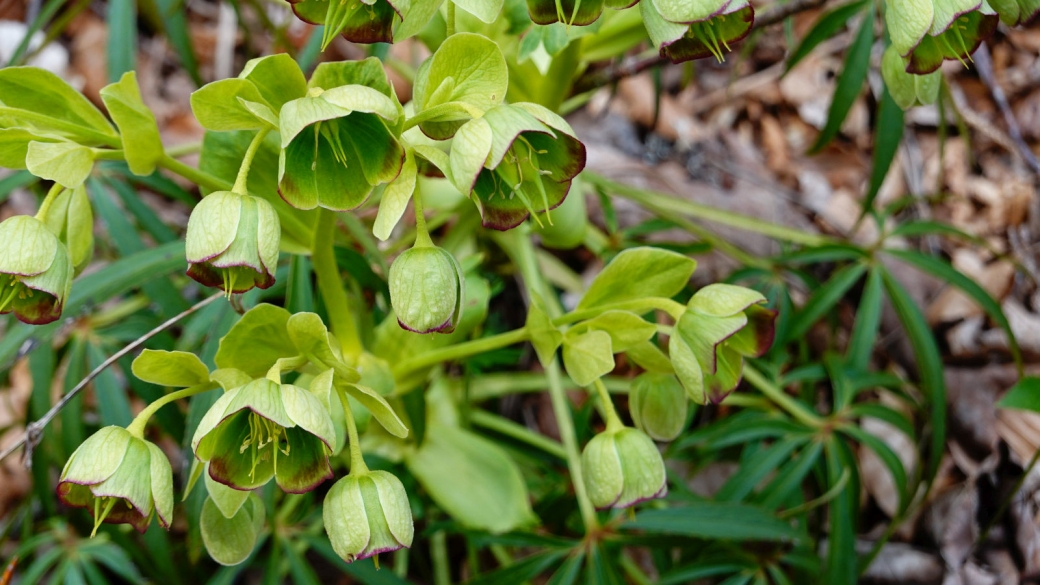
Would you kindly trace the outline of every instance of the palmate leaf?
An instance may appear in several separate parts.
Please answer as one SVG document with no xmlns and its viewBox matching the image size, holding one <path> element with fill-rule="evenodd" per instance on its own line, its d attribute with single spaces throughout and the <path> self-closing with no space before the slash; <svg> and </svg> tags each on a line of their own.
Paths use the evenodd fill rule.
<svg viewBox="0 0 1040 585">
<path fill-rule="evenodd" d="M 931 426 L 930 451 L 923 456 L 928 462 L 925 476 L 930 483 L 937 473 L 944 449 L 946 434 L 946 389 L 943 374 L 943 365 L 935 339 L 922 313 L 912 298 L 902 285 L 886 270 L 882 269 L 883 279 L 886 291 L 911 342 L 915 359 L 919 369 L 920 384 L 927 400 L 929 411 L 928 420 Z"/>
<path fill-rule="evenodd" d="M 866 270 L 866 264 L 856 263 L 847 266 L 834 273 L 826 283 L 815 290 L 791 324 L 785 339 L 777 341 L 778 345 L 803 337 L 818 320 L 827 315 L 861 277 Z"/>
</svg>

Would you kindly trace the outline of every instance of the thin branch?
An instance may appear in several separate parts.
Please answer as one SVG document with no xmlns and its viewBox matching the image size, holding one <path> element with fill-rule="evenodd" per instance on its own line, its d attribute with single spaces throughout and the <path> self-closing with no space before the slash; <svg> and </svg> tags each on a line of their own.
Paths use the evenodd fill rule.
<svg viewBox="0 0 1040 585">
<path fill-rule="evenodd" d="M 1022 137 L 1019 125 L 1013 114 L 1005 93 L 1000 85 L 995 80 L 992 62 L 987 46 L 983 42 L 973 56 L 974 63 L 981 79 L 990 91 L 992 96 L 1003 116 L 1008 129 L 1008 133 L 1017 151 L 1027 164 L 1036 174 L 1040 176 L 1040 162 L 1029 146 Z"/>
<path fill-rule="evenodd" d="M 26 430 L 18 440 L 0 453 L 0 462 L 5 459 L 24 444 L 23 461 L 26 467 L 31 467 L 31 457 L 33 449 L 39 442 L 42 436 L 42 431 L 65 406 L 96 377 L 110 365 L 134 350 L 159 333 L 170 327 L 182 319 L 224 296 L 224 293 L 218 293 L 200 301 L 179 314 L 161 324 L 111 356 L 99 365 L 74 387 L 40 419 L 27 425 Z"/>
<path fill-rule="evenodd" d="M 669 60 L 659 55 L 628 58 L 615 66 L 611 66 L 586 73 L 575 82 L 575 93 L 581 93 L 616 82 L 622 79 L 636 75 L 649 69 L 669 63 Z M 822 6 L 828 0 L 791 0 L 788 2 L 778 3 L 756 15 L 752 29 L 757 30 L 783 21 L 793 15 Z"/>
</svg>

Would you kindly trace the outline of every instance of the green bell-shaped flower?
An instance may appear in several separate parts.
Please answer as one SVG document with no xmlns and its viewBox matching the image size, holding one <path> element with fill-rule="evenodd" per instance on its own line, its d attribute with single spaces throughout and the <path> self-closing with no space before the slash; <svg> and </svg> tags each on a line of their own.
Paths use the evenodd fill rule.
<svg viewBox="0 0 1040 585">
<path fill-rule="evenodd" d="M 204 285 L 220 288 L 228 294 L 245 292 L 256 286 L 265 290 L 274 283 L 274 271 L 277 265 L 280 237 L 280 225 L 277 213 L 269 202 L 260 198 L 228 191 L 209 194 L 193 209 L 189 219 L 186 237 L 186 254 L 189 267 L 187 275 Z"/>
<path fill-rule="evenodd" d="M 375 186 L 393 181 L 401 171 L 405 160 L 405 150 L 387 125 L 396 123 L 400 115 L 399 106 L 389 97 L 375 88 L 355 84 L 326 89 L 311 87 L 307 96 L 287 102 L 282 108 L 279 116 L 282 151 L 279 160 L 279 191 L 284 200 L 297 209 L 312 209 L 318 206 L 339 211 L 354 209 L 364 203 Z"/>
<path fill-rule="evenodd" d="M 336 441 L 334 426 L 327 409 L 316 396 L 306 390 L 290 384 L 280 384 L 264 377 L 227 392 L 219 398 L 202 419 L 192 441 L 192 449 L 199 460 L 209 463 L 209 474 L 215 481 L 239 490 L 250 490 L 264 485 L 273 477 L 281 489 L 290 493 L 308 492 L 333 475 L 327 456 Z"/>
<path fill-rule="evenodd" d="M 758 357 L 768 351 L 773 341 L 776 312 L 761 306 L 767 301 L 759 292 L 743 287 L 725 284 L 711 284 L 694 294 L 675 327 L 675 333 L 669 341 L 670 358 L 680 381 L 693 401 L 704 404 L 708 398 L 716 404 L 737 387 L 742 376 L 743 357 Z"/>
<path fill-rule="evenodd" d="M 630 413 L 636 426 L 653 439 L 659 441 L 672 441 L 682 432 L 686 422 L 689 401 L 682 386 L 674 375 L 652 372 L 646 372 L 633 380 L 629 396 Z"/>
<path fill-rule="evenodd" d="M 583 479 L 589 498 L 597 508 L 625 508 L 646 500 L 662 497 L 667 494 L 667 487 L 664 461 L 654 442 L 645 434 L 637 429 L 619 426 L 613 430 L 609 428 L 589 441 L 582 453 L 581 460 Z"/>
<path fill-rule="evenodd" d="M 916 75 L 906 72 L 907 60 L 900 56 L 895 48 L 890 45 L 885 51 L 882 58 L 881 73 L 889 93 L 898 106 L 904 110 L 919 105 L 926 105 L 936 103 L 941 83 L 941 72 L 937 71 L 928 74 Z"/>
<path fill-rule="evenodd" d="M 88 509 L 95 518 L 94 534 L 102 522 L 117 524 L 122 523 L 130 524 L 141 533 L 145 532 L 155 514 L 161 525 L 168 530 L 172 520 L 173 506 L 173 483 L 170 463 L 162 451 L 154 444 L 131 434 L 126 428 L 109 426 L 101 429 L 81 444 L 66 463 L 57 488 L 58 496 L 65 505 Z"/>
<path fill-rule="evenodd" d="M 1040 0 L 990 0 L 989 3 L 993 9 L 997 12 L 1002 22 L 1010 27 L 1021 25 L 1027 25 L 1035 21 L 1038 14 L 1040 14 Z"/>
<path fill-rule="evenodd" d="M 481 214 L 483 226 L 500 230 L 508 230 L 520 224 L 531 214 L 543 213 L 560 206 L 569 191 L 572 181 L 586 165 L 586 149 L 567 122 L 554 113 L 536 104 L 518 103 L 491 107 L 482 117 L 468 121 L 455 134 L 449 159 L 453 183 L 463 193 L 472 194 Z"/>
<path fill-rule="evenodd" d="M 14 216 L 0 223 L 0 314 L 14 312 L 18 319 L 28 324 L 45 324 L 57 320 L 70 293 L 74 270 L 67 248 L 43 222 L 31 216 Z"/>
<path fill-rule="evenodd" d="M 944 60 L 958 60 L 964 63 L 983 41 L 994 32 L 999 21 L 999 17 L 986 0 L 887 0 L 885 16 L 891 42 L 898 54 L 906 59 L 906 71 L 913 74 L 926 74 L 937 70 Z"/>
<path fill-rule="evenodd" d="M 323 506 L 323 522 L 334 551 L 347 563 L 411 546 L 414 533 L 414 526 L 407 494 L 400 480 L 388 471 L 366 471 L 359 473 L 353 473 L 336 482 L 326 496 Z"/>
<path fill-rule="evenodd" d="M 723 51 L 731 51 L 730 44 L 741 40 L 750 33 L 754 20 L 754 9 L 748 0 L 644 0 L 640 6 L 642 15 L 648 34 L 662 56 L 676 63 L 713 56 L 721 62 L 723 58 Z"/>
<path fill-rule="evenodd" d="M 401 327 L 417 333 L 449 333 L 453 331 L 461 315 L 464 298 L 464 279 L 460 266 L 452 254 L 442 248 L 427 244 L 414 247 L 404 252 L 395 259 L 389 271 L 389 287 L 391 302 Z"/>
<path fill-rule="evenodd" d="M 394 43 L 394 27 L 401 22 L 402 8 L 408 9 L 409 2 L 381 0 L 289 0 L 295 15 L 305 22 L 316 25 L 324 25 L 322 44 L 322 51 L 339 35 L 352 42 L 364 44 L 381 43 Z"/>
</svg>

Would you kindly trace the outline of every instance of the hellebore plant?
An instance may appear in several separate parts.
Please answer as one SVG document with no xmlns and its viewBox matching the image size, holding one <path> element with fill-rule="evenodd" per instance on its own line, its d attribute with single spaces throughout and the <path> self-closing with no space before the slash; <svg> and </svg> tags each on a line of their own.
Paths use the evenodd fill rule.
<svg viewBox="0 0 1040 585">
<path fill-rule="evenodd" d="M 569 192 L 572 181 L 585 166 L 586 150 L 566 121 L 542 106 L 526 103 L 496 106 L 463 125 L 454 136 L 450 158 L 451 176 L 456 187 L 463 193 L 471 193 L 479 209 L 484 227 L 507 230 L 517 226 L 532 214 L 547 212 L 560 205 Z"/>
<path fill-rule="evenodd" d="M 14 312 L 18 319 L 26 323 L 41 324 L 53 322 L 60 317 L 64 304 L 70 293 L 74 269 L 67 248 L 43 222 L 31 216 L 14 216 L 0 223 L 0 314 Z"/>
<path fill-rule="evenodd" d="M 654 442 L 644 433 L 634 428 L 608 425 L 607 430 L 595 436 L 585 447 L 581 456 L 582 471 L 586 489 L 593 504 L 598 508 L 626 508 L 646 500 L 659 498 L 668 494 L 664 461 Z"/>
<path fill-rule="evenodd" d="M 887 0 L 885 16 L 887 27 L 893 46 L 900 56 L 906 59 L 906 71 L 913 74 L 926 74 L 937 70 L 944 60 L 957 60 L 964 63 L 983 41 L 995 31 L 999 17 L 986 0 Z"/>
<path fill-rule="evenodd" d="M 328 457 L 335 440 L 335 431 L 328 410 L 317 397 L 306 390 L 290 384 L 281 384 L 266 378 L 260 378 L 227 392 L 218 399 L 202 419 L 192 441 L 192 448 L 199 460 L 209 463 L 208 470 L 212 479 L 235 489 L 250 490 L 262 486 L 274 478 L 281 489 L 291 493 L 302 493 L 310 490 L 333 476 Z"/>
<path fill-rule="evenodd" d="M 676 63 L 714 56 L 719 62 L 723 61 L 723 51 L 731 51 L 730 44 L 741 40 L 750 33 L 754 20 L 754 9 L 748 0 L 708 0 L 700 1 L 670 0 L 642 0 L 640 6 L 643 19 L 650 37 L 662 56 Z"/>
<path fill-rule="evenodd" d="M 158 516 L 160 524 L 169 529 L 173 511 L 173 490 L 172 469 L 164 453 L 154 444 L 145 440 L 122 427 L 109 426 L 101 429 L 81 444 L 66 463 L 57 488 L 58 496 L 65 505 L 88 509 L 94 517 L 94 534 L 102 522 L 118 524 L 125 522 L 144 534 L 154 514 Z"/>
</svg>

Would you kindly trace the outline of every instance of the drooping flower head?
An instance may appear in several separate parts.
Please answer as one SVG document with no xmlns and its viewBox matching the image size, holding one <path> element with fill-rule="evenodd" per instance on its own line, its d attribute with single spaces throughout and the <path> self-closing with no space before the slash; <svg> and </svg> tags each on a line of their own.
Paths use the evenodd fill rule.
<svg viewBox="0 0 1040 585">
<path fill-rule="evenodd" d="M 999 18 L 986 0 L 887 0 L 886 23 L 892 44 L 898 54 L 907 60 L 906 71 L 915 74 L 926 74 L 937 70 L 944 60 L 957 60 L 964 63 L 983 41 L 995 31 Z"/>
<path fill-rule="evenodd" d="M 168 459 L 155 444 L 134 436 L 124 427 L 110 426 L 101 429 L 81 444 L 66 463 L 57 488 L 58 496 L 65 505 L 88 509 L 95 518 L 94 533 L 101 523 L 129 524 L 142 533 L 146 530 L 153 516 L 157 515 L 162 526 L 168 529 L 172 520 L 173 506 L 172 470 Z"/>
<path fill-rule="evenodd" d="M 322 51 L 339 35 L 352 42 L 365 44 L 378 43 L 392 43 L 395 22 L 401 22 L 400 0 L 319 0 L 289 0 L 294 12 L 298 18 L 311 24 L 324 26 L 322 45 Z"/>
<path fill-rule="evenodd" d="M 750 33 L 754 20 L 754 9 L 748 0 L 708 0 L 694 1 L 672 0 L 643 0 L 640 6 L 644 23 L 653 42 L 663 56 L 676 63 L 713 56 L 719 61 L 723 61 L 723 51 L 731 51 L 730 44 L 741 40 Z"/>
<path fill-rule="evenodd" d="M 228 191 L 209 194 L 193 209 L 189 219 L 186 237 L 186 254 L 189 267 L 187 274 L 202 284 L 219 288 L 228 294 L 245 292 L 255 287 L 266 289 L 274 283 L 274 271 L 277 265 L 280 237 L 280 225 L 277 213 L 269 202 L 260 198 Z"/>
<path fill-rule="evenodd" d="M 281 489 L 291 493 L 301 493 L 311 490 L 333 475 L 327 456 L 336 440 L 334 427 L 328 411 L 318 398 L 306 390 L 290 384 L 279 384 L 264 377 L 227 392 L 212 406 L 201 421 L 192 441 L 192 448 L 199 459 L 208 463 L 211 478 L 234 489 L 247 490 L 258 488 L 274 478 Z"/>
<path fill-rule="evenodd" d="M 14 216 L 0 223 L 0 314 L 14 312 L 19 320 L 32 324 L 45 324 L 57 320 L 70 293 L 74 269 L 66 246 L 39 220 L 31 216 Z"/>
<path fill-rule="evenodd" d="M 776 312 L 761 306 L 767 301 L 759 292 L 742 287 L 726 284 L 711 284 L 694 294 L 675 326 L 675 333 L 669 340 L 670 356 L 678 377 L 691 399 L 702 404 L 708 400 L 717 403 L 736 388 L 742 376 L 744 357 L 757 357 L 763 355 L 772 345 Z"/>
<path fill-rule="evenodd" d="M 407 494 L 400 480 L 389 472 L 377 470 L 351 474 L 337 481 L 330 490 L 323 503 L 323 520 L 327 534 L 336 553 L 347 562 L 361 559 L 411 546 L 414 534 L 414 526 Z"/>
<path fill-rule="evenodd" d="M 389 287 L 392 305 L 402 327 L 418 333 L 428 333 L 432 332 L 449 333 L 453 331 L 460 317 L 464 303 L 464 278 L 459 265 L 452 254 L 442 248 L 430 245 L 422 246 L 417 245 L 398 256 L 391 266 L 389 274 Z"/>
<path fill-rule="evenodd" d="M 536 104 L 519 103 L 492 107 L 482 117 L 471 120 L 460 128 L 454 139 L 451 155 L 452 174 L 456 187 L 464 193 L 471 193 L 480 211 L 484 227 L 507 230 L 517 226 L 531 214 L 544 212 L 560 205 L 570 190 L 571 182 L 585 166 L 586 150 L 566 121 L 545 108 Z"/>
<path fill-rule="evenodd" d="M 583 478 L 589 498 L 597 508 L 625 508 L 646 500 L 662 497 L 667 494 L 666 474 L 663 458 L 652 440 L 644 433 L 634 428 L 622 427 L 612 430 L 608 427 L 606 431 L 595 436 L 586 446 L 581 455 L 581 462 Z"/>
</svg>

